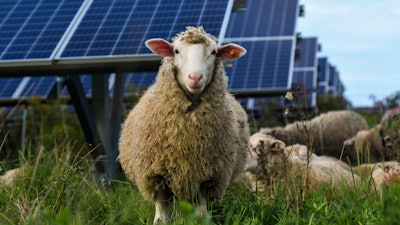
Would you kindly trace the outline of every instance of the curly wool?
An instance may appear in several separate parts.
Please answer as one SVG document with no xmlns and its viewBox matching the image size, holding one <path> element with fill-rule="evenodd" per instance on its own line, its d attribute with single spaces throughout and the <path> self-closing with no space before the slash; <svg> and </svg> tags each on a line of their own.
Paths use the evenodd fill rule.
<svg viewBox="0 0 400 225">
<path fill-rule="evenodd" d="M 243 169 L 245 164 L 249 133 L 247 123 L 247 115 L 236 100 L 226 91 L 227 81 L 222 63 L 217 58 L 213 80 L 198 100 L 194 101 L 183 91 L 175 77 L 175 69 L 173 65 L 173 58 L 165 57 L 161 66 L 156 81 L 147 91 L 128 116 L 123 126 L 120 141 L 120 151 L 119 160 L 127 175 L 138 187 L 145 198 L 152 201 L 155 192 L 168 187 L 178 199 L 191 200 L 196 196 L 200 189 L 207 188 L 208 198 L 217 198 L 222 195 L 228 186 Z"/>
</svg>

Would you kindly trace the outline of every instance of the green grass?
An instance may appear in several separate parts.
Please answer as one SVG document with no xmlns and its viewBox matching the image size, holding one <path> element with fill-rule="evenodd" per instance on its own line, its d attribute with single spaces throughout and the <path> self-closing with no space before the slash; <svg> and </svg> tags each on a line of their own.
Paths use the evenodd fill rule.
<svg viewBox="0 0 400 225">
<path fill-rule="evenodd" d="M 114 181 L 111 189 L 102 192 L 91 177 L 91 166 L 87 156 L 77 153 L 72 153 L 71 146 L 65 144 L 50 150 L 40 148 L 32 150 L 28 156 L 19 160 L 24 164 L 24 172 L 12 187 L 0 187 L 0 224 L 32 224 L 39 225 L 44 224 L 61 225 L 74 224 L 78 225 L 97 224 L 152 224 L 154 213 L 154 206 L 150 203 L 145 201 L 135 187 L 125 180 Z M 250 191 L 244 185 L 236 184 L 230 188 L 222 198 L 217 202 L 210 204 L 209 209 L 210 215 L 204 219 L 195 216 L 193 206 L 187 202 L 178 202 L 176 207 L 179 215 L 172 224 L 214 224 L 229 225 L 241 224 L 248 225 L 271 224 L 362 224 L 400 224 L 400 185 L 394 185 L 384 192 L 382 201 L 378 195 L 367 194 L 366 188 L 360 187 L 355 190 L 345 190 L 344 196 L 340 197 L 333 196 L 327 191 L 322 191 L 304 196 L 305 200 L 301 202 L 288 202 L 284 193 L 278 192 L 275 198 L 262 201 L 257 198 L 257 194 Z"/>
</svg>

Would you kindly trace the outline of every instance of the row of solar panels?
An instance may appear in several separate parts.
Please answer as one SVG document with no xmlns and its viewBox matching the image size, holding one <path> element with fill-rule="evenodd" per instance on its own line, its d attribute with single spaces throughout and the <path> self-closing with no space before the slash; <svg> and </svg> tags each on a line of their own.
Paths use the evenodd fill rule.
<svg viewBox="0 0 400 225">
<path fill-rule="evenodd" d="M 145 54 L 151 53 L 142 45 L 146 39 L 154 37 L 169 38 L 188 24 L 198 25 L 203 24 L 212 34 L 219 34 L 227 8 L 228 0 L 199 1 L 145 0 L 128 1 L 124 0 L 48 0 L 40 1 L 18 0 L 5 0 L 1 2 L 0 13 L 1 28 L 0 33 L 0 60 L 14 60 L 47 59 L 69 57 L 83 57 L 104 55 Z M 184 17 L 180 14 L 189 14 Z"/>
<path fill-rule="evenodd" d="M 227 69 L 227 74 L 230 78 L 228 86 L 229 90 L 236 92 L 258 92 L 283 91 L 289 89 L 291 85 L 295 43 L 295 24 L 298 13 L 298 0 L 246 0 L 246 11 L 231 12 L 234 0 L 193 1 L 187 0 L 178 1 L 173 0 L 44 0 L 39 2 L 26 0 L 3 0 L 0 10 L 0 66 L 12 61 L 34 61 L 40 59 L 47 59 L 53 63 L 66 58 L 82 58 L 102 56 L 111 57 L 123 55 L 132 55 L 137 56 L 150 54 L 143 44 L 145 40 L 155 37 L 159 37 L 170 40 L 172 36 L 181 31 L 188 25 L 196 26 L 203 25 L 208 32 L 214 34 L 223 42 L 233 42 L 243 45 L 248 51 L 247 55 L 234 63 L 233 67 Z M 143 73 L 134 75 L 137 85 L 149 85 L 154 79 L 154 73 Z M 0 71 L 0 77 L 8 76 Z M 36 86 L 41 83 L 35 82 Z"/>
<path fill-rule="evenodd" d="M 203 25 L 207 31 L 217 36 L 224 42 L 234 42 L 243 46 L 248 50 L 248 54 L 226 69 L 229 77 L 228 90 L 235 92 L 283 92 L 297 85 L 305 91 L 309 105 L 315 106 L 316 89 L 320 94 L 330 92 L 340 93 L 341 83 L 336 69 L 328 65 L 327 83 L 323 83 L 317 63 L 317 50 L 318 46 L 316 38 L 304 38 L 296 43 L 295 24 L 298 13 L 298 0 L 247 0 L 245 11 L 231 12 L 233 0 L 198 1 L 154 0 L 84 0 L 44 0 L 40 2 L 5 0 L 0 8 L 0 64 L 11 60 L 26 61 L 44 58 L 52 59 L 74 57 L 112 56 L 128 54 L 139 55 L 151 53 L 143 46 L 145 40 L 154 37 L 161 37 L 168 40 L 187 25 Z M 0 85 L 0 98 L 19 98 L 35 95 L 45 96 L 54 91 L 58 80 L 56 76 L 42 77 L 0 78 Z M 129 83 L 139 88 L 146 87 L 154 81 L 157 72 L 128 73 L 125 90 L 129 91 Z M 87 94 L 91 94 L 91 77 L 84 74 L 81 78 Z M 296 48 L 300 53 L 299 58 L 294 61 Z M 113 87 L 113 74 L 110 78 L 110 89 Z"/>
<path fill-rule="evenodd" d="M 297 45 L 299 55 L 295 61 L 293 71 L 292 90 L 300 89 L 305 95 L 308 105 L 313 107 L 316 106 L 316 95 L 324 96 L 329 93 L 335 95 L 342 95 L 344 90 L 343 84 L 340 79 L 339 74 L 335 67 L 329 63 L 326 57 L 317 58 L 318 47 L 317 38 L 303 38 Z M 22 98 L 26 96 L 39 95 L 45 97 L 49 95 L 56 87 L 59 80 L 56 76 L 51 76 L 47 77 L 38 77 L 4 78 L 0 78 L 0 86 L 5 88 L 0 89 L 0 98 Z M 133 73 L 127 74 L 125 86 L 125 92 L 131 91 L 133 87 L 140 89 L 145 88 L 153 83 L 157 74 L 156 72 L 148 72 L 144 73 Z M 89 75 L 83 75 L 81 78 L 86 94 L 91 95 L 91 89 L 92 77 Z M 112 92 L 115 76 L 115 74 L 111 74 L 109 80 L 109 88 Z M 247 84 L 241 84 L 244 86 Z"/>
</svg>

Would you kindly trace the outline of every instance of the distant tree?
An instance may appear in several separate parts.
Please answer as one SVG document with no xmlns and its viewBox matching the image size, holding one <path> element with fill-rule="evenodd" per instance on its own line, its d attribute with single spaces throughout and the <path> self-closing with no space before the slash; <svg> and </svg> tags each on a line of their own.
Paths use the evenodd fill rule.
<svg viewBox="0 0 400 225">
<path fill-rule="evenodd" d="M 389 109 L 394 108 L 400 106 L 400 91 L 398 91 L 385 98 L 385 104 L 387 109 Z"/>
<path fill-rule="evenodd" d="M 345 97 L 341 96 L 333 96 L 332 94 L 328 94 L 328 95 L 324 97 L 320 96 L 317 96 L 317 104 L 319 112 L 321 113 L 334 110 L 340 110 L 348 108 L 349 103 L 347 99 Z"/>
</svg>

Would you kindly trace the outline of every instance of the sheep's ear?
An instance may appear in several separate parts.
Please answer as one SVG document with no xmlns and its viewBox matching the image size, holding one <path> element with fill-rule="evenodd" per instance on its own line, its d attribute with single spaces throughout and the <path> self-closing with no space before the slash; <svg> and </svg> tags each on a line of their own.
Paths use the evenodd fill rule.
<svg viewBox="0 0 400 225">
<path fill-rule="evenodd" d="M 230 43 L 230 44 L 223 45 L 218 48 L 218 50 L 217 57 L 223 60 L 233 60 L 241 57 L 245 55 L 247 50 L 239 45 Z"/>
<path fill-rule="evenodd" d="M 286 145 L 285 144 L 285 143 L 279 140 L 276 140 L 272 141 L 270 145 L 270 149 L 273 151 L 282 151 Z"/>
<path fill-rule="evenodd" d="M 161 56 L 173 56 L 173 45 L 167 41 L 163 40 L 165 39 L 157 38 L 153 38 L 155 39 L 150 39 L 145 42 L 146 47 L 154 53 Z"/>
</svg>

